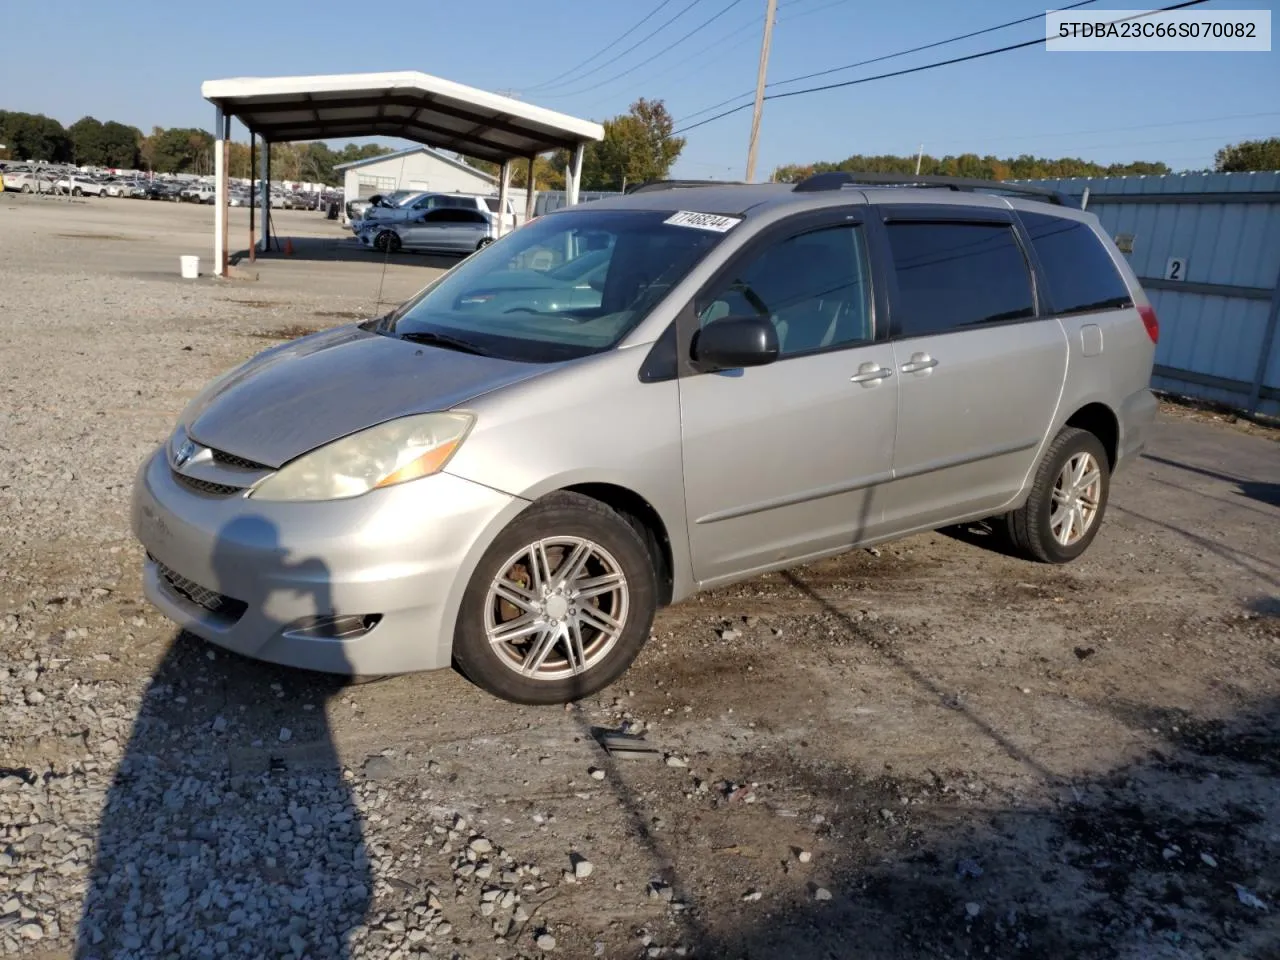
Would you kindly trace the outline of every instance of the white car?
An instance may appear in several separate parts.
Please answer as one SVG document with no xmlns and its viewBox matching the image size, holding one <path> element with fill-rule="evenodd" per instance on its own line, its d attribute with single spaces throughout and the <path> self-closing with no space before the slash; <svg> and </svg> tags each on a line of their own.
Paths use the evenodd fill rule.
<svg viewBox="0 0 1280 960">
<path fill-rule="evenodd" d="M 352 231 L 358 237 L 364 228 L 373 223 L 384 224 L 398 223 L 418 219 L 430 210 L 442 208 L 457 208 L 476 211 L 491 217 L 496 217 L 499 198 L 474 194 L 424 192 L 406 195 L 402 201 L 393 207 L 373 206 L 366 211 L 364 219 L 352 222 Z M 506 226 L 507 232 L 517 225 L 513 204 L 507 199 Z"/>
<path fill-rule="evenodd" d="M 82 176 L 73 175 L 63 177 L 54 182 L 57 189 L 63 192 L 69 192 L 74 196 L 89 195 L 102 197 L 106 192 L 107 188 L 106 184 Z"/>
<path fill-rule="evenodd" d="M 180 191 L 179 196 L 181 201 L 205 204 L 214 204 L 216 197 L 216 191 L 212 185 L 204 184 L 194 184 Z"/>
</svg>

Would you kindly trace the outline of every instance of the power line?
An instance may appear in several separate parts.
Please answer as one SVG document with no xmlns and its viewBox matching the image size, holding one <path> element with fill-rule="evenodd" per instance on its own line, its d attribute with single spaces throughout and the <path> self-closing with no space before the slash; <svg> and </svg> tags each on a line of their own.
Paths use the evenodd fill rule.
<svg viewBox="0 0 1280 960">
<path fill-rule="evenodd" d="M 544 88 L 549 87 L 553 88 L 579 82 L 605 68 L 610 64 L 622 59 L 661 32 L 704 0 L 692 0 L 688 4 L 649 33 L 616 55 L 608 62 L 597 65 L 586 72 L 569 80 L 560 80 L 555 83 L 547 83 L 540 86 Z"/>
<path fill-rule="evenodd" d="M 959 57 L 863 78 L 796 90 L 766 95 L 765 100 L 773 100 L 816 93 L 929 70 L 940 67 L 984 58 L 1044 43 L 1044 37 Z M 1202 4 L 1208 0 L 1184 0 L 1184 2 L 1149 11 L 1133 16 L 1105 22 L 1111 23 L 1143 17 Z M 673 131 L 672 136 L 679 135 L 750 107 L 749 103 L 735 107 L 706 119 Z"/>
<path fill-rule="evenodd" d="M 738 5 L 743 0 L 731 0 L 728 4 L 715 14 L 663 49 L 629 68 L 609 78 L 594 82 L 593 87 L 552 95 L 552 99 L 576 96 L 613 82 L 626 76 L 664 55 L 693 36 Z"/>
<path fill-rule="evenodd" d="M 777 81 L 767 84 L 770 88 L 856 68 L 930 49 L 1042 18 L 1044 13 L 1037 14 L 948 38 L 885 55 L 808 74 Z M 678 122 L 684 122 L 728 104 L 745 96 L 753 96 L 753 90 L 743 94 L 739 94 L 684 117 Z M 1091 4 L 1097 0 L 1078 0 L 1080 1 L 1060 9 L 1067 10 Z"/>
<path fill-rule="evenodd" d="M 758 41 L 758 31 L 760 26 L 758 22 L 751 22 L 744 25 L 708 45 L 716 51 L 712 56 L 708 57 L 699 52 L 694 54 L 671 65 L 647 82 L 652 83 L 654 78 L 668 76 L 673 71 L 698 60 L 697 66 L 683 74 L 678 79 L 687 78 L 716 63 L 745 44 Z M 581 110 L 587 113 L 601 104 L 614 99 L 618 95 L 615 93 L 586 105 Z M 726 46 L 725 42 L 749 30 L 751 33 Z"/>
<path fill-rule="evenodd" d="M 611 49 L 649 20 L 669 4 L 673 0 L 661 0 L 653 10 L 614 40 L 586 60 L 551 79 L 527 88 L 526 91 L 541 89 L 554 84 L 592 62 Z"/>
<path fill-rule="evenodd" d="M 716 51 L 710 57 L 699 52 L 665 68 L 645 81 L 651 84 L 697 59 L 699 64 L 677 79 L 691 77 L 716 63 L 743 45 L 755 42 L 760 26 L 758 20 L 753 20 L 708 43 L 708 49 Z M 786 10 L 805 4 L 809 0 L 790 0 L 790 3 L 778 3 L 778 23 L 790 23 L 794 20 L 849 2 L 849 0 L 835 0 L 811 10 L 806 10 L 791 17 L 785 14 Z M 601 100 L 595 100 L 580 110 L 589 111 L 614 99 L 616 95 L 612 94 Z M 727 46 L 723 43 L 749 30 L 751 34 Z M 598 86 L 606 86 L 604 81 Z"/>
<path fill-rule="evenodd" d="M 690 77 L 724 58 L 728 54 L 748 43 L 757 41 L 760 22 L 752 20 L 707 44 L 707 48 L 714 51 L 711 57 L 699 52 L 666 67 L 646 80 L 649 84 L 694 61 L 699 61 L 695 68 L 682 74 L 682 78 Z M 790 16 L 783 15 L 786 10 L 804 4 L 808 0 L 791 0 L 779 4 L 778 23 L 789 23 L 800 17 L 820 12 L 833 6 L 849 2 L 849 0 L 836 0 L 823 6 Z M 580 109 L 588 111 L 613 99 L 614 93 L 602 99 L 594 101 Z M 750 35 L 727 46 L 724 43 L 750 30 Z"/>
</svg>

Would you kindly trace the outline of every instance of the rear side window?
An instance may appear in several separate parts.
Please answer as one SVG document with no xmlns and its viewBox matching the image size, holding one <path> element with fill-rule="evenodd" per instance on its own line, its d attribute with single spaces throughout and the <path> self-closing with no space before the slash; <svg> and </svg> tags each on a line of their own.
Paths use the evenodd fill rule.
<svg viewBox="0 0 1280 960">
<path fill-rule="evenodd" d="M 1051 308 L 1056 315 L 1126 307 L 1132 304 L 1131 295 L 1115 264 L 1099 238 L 1086 223 L 1048 215 L 1020 212 L 1019 216 L 1025 226 L 1045 277 Z"/>
<path fill-rule="evenodd" d="M 944 333 L 982 324 L 1006 322 L 1034 317 L 1035 313 L 1031 281 L 1025 259 L 1010 225 L 1001 223 L 893 222 L 886 225 L 898 284 L 898 299 L 893 312 L 899 336 L 908 337 Z"/>
</svg>

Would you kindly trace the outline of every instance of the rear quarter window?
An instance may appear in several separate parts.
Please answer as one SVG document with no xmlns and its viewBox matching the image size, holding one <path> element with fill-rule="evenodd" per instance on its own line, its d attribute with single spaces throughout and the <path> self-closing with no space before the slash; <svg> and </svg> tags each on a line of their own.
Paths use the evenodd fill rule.
<svg viewBox="0 0 1280 960">
<path fill-rule="evenodd" d="M 1043 214 L 1020 212 L 1019 217 L 1026 229 L 1045 278 L 1051 312 L 1061 315 L 1127 307 L 1132 304 L 1131 294 L 1106 248 L 1087 223 Z"/>
<path fill-rule="evenodd" d="M 985 324 L 1012 322 L 1036 316 L 1029 269 L 1010 223 L 993 222 L 947 222 L 905 221 L 887 223 L 887 232 L 898 288 L 893 314 L 899 337 L 911 337 L 946 333 Z"/>
</svg>

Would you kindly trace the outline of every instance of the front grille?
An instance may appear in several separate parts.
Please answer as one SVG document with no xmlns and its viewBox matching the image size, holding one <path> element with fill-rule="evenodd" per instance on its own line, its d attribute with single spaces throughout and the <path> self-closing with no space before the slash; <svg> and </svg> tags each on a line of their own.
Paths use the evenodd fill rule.
<svg viewBox="0 0 1280 960">
<path fill-rule="evenodd" d="M 214 614 L 236 621 L 244 614 L 248 604 L 204 587 L 182 576 L 158 561 L 155 561 L 163 583 L 174 592 Z"/>
<path fill-rule="evenodd" d="M 210 482 L 185 475 L 174 471 L 173 475 L 181 484 L 189 489 L 208 495 L 217 496 L 230 496 L 241 492 L 245 488 L 236 486 Z"/>
<path fill-rule="evenodd" d="M 214 462 L 249 470 L 260 471 L 272 469 L 266 465 L 222 451 L 210 448 Z"/>
</svg>

